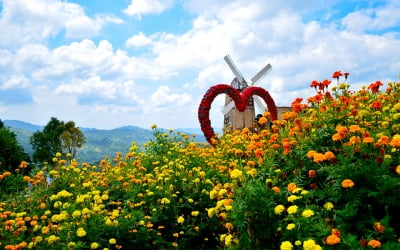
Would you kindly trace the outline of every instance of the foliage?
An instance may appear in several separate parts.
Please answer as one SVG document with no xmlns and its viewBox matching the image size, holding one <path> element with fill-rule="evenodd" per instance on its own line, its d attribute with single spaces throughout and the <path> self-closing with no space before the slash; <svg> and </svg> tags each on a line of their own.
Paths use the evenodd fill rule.
<svg viewBox="0 0 400 250">
<path fill-rule="evenodd" d="M 75 123 L 72 121 L 70 121 L 65 124 L 65 128 L 63 132 L 62 132 L 60 136 L 61 142 L 61 147 L 66 153 L 71 155 L 72 158 L 75 158 L 77 151 L 77 149 L 82 147 L 86 142 L 86 138 L 82 132 L 79 128 L 75 127 Z"/>
<path fill-rule="evenodd" d="M 56 118 L 52 117 L 48 124 L 44 127 L 43 131 L 36 131 L 30 139 L 30 142 L 34 151 L 33 154 L 33 160 L 36 162 L 51 162 L 53 157 L 56 153 L 60 153 L 71 154 L 74 158 L 78 148 L 82 147 L 86 140 L 83 134 L 79 128 L 75 127 L 75 123 L 71 121 L 65 123 L 62 121 L 60 121 Z"/>
<path fill-rule="evenodd" d="M 0 208 L 0 241 L 5 249 L 31 248 L 96 249 L 126 248 L 145 249 L 348 249 L 366 249 L 371 248 L 400 249 L 400 203 L 400 137 L 399 130 L 400 108 L 400 83 L 389 83 L 385 91 L 379 90 L 381 83 L 377 82 L 353 93 L 346 82 L 339 84 L 328 91 L 330 80 L 312 83 L 318 93 L 308 99 L 308 105 L 297 99 L 292 103 L 293 111 L 287 112 L 269 126 L 265 126 L 271 115 L 267 112 L 258 120 L 261 130 L 256 132 L 245 129 L 241 131 L 225 132 L 216 145 L 195 143 L 191 137 L 178 132 L 160 130 L 153 126 L 154 138 L 140 148 L 133 142 L 127 153 L 105 158 L 96 165 L 81 163 L 66 155 L 56 154 L 54 170 L 47 165 L 22 177 L 31 187 L 13 198 L 3 196 Z M 10 173 L 3 174 L 3 181 L 10 177 Z M 51 178 L 51 183 L 46 183 L 46 178 Z"/>
<path fill-rule="evenodd" d="M 25 153 L 23 149 L 19 144 L 16 138 L 16 134 L 14 133 L 4 126 L 3 122 L 0 119 L 0 171 L 13 171 L 14 169 L 18 169 L 18 167 L 22 161 L 29 161 L 29 156 Z"/>
<path fill-rule="evenodd" d="M 24 151 L 17 141 L 15 133 L 14 133 L 4 126 L 3 122 L 0 119 L 0 169 L 1 173 L 11 174 L 10 170 L 11 171 L 15 171 L 23 173 L 27 173 L 31 168 L 28 163 L 30 159 L 28 155 Z M 0 176 L 0 193 L 4 196 L 18 191 L 26 186 L 26 182 L 24 182 L 20 176 L 11 176 L 2 182 L 1 180 L 2 178 Z"/>
</svg>

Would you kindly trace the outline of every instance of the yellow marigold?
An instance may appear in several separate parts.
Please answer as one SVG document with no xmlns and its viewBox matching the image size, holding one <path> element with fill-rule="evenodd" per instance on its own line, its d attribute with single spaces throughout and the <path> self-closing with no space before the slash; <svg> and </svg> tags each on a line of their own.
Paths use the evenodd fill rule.
<svg viewBox="0 0 400 250">
<path fill-rule="evenodd" d="M 280 246 L 280 250 L 289 250 L 293 249 L 293 246 L 291 242 L 289 241 L 283 241 Z"/>
<path fill-rule="evenodd" d="M 236 178 L 240 178 L 242 175 L 242 171 L 238 169 L 234 169 L 230 174 L 231 178 L 236 179 Z"/>
<path fill-rule="evenodd" d="M 312 210 L 308 209 L 307 209 L 302 212 L 302 216 L 307 218 L 313 216 L 314 214 L 314 212 Z"/>
<path fill-rule="evenodd" d="M 274 209 L 274 213 L 279 215 L 280 214 L 284 211 L 285 207 L 282 205 L 277 205 Z"/>
<path fill-rule="evenodd" d="M 116 244 L 116 239 L 114 238 L 110 238 L 109 240 L 109 244 Z"/>
<path fill-rule="evenodd" d="M 162 198 L 161 200 L 161 204 L 170 204 L 170 200 L 167 198 Z"/>
<path fill-rule="evenodd" d="M 293 223 L 289 223 L 287 226 L 287 230 L 291 230 L 295 228 L 295 224 Z"/>
<path fill-rule="evenodd" d="M 375 239 L 371 240 L 368 242 L 368 246 L 371 246 L 373 248 L 377 248 L 381 246 L 381 242 L 377 240 L 373 240 Z"/>
<path fill-rule="evenodd" d="M 54 235 L 50 235 L 48 239 L 47 240 L 49 244 L 52 244 L 60 240 L 60 237 L 58 237 Z"/>
<path fill-rule="evenodd" d="M 96 242 L 92 242 L 90 246 L 91 249 L 97 249 L 99 246 L 100 245 Z"/>
<path fill-rule="evenodd" d="M 329 211 L 333 209 L 334 206 L 332 202 L 326 202 L 323 206 L 325 209 Z"/>
<path fill-rule="evenodd" d="M 351 188 L 355 185 L 354 182 L 350 179 L 346 179 L 342 181 L 341 186 L 344 188 Z"/>
<path fill-rule="evenodd" d="M 306 250 L 314 250 L 317 245 L 314 240 L 310 239 L 309 239 L 303 242 L 303 249 Z"/>
<path fill-rule="evenodd" d="M 185 220 L 183 216 L 179 216 L 177 220 L 178 224 L 183 224 Z"/>
<path fill-rule="evenodd" d="M 395 134 L 397 135 L 394 135 L 390 143 L 391 146 L 395 148 L 400 148 L 400 136 L 399 134 Z"/>
<path fill-rule="evenodd" d="M 76 234 L 78 237 L 82 237 L 86 236 L 86 231 L 82 228 L 78 228 L 76 232 Z"/>
<path fill-rule="evenodd" d="M 215 208 L 208 208 L 207 211 L 209 219 L 210 218 L 212 218 L 217 212 Z"/>
<path fill-rule="evenodd" d="M 340 243 L 340 237 L 336 236 L 338 235 L 331 234 L 333 235 L 329 235 L 326 240 L 326 244 L 331 245 L 335 245 L 339 243 Z"/>
<path fill-rule="evenodd" d="M 191 215 L 195 217 L 199 215 L 199 211 L 193 211 L 192 210 Z"/>
<path fill-rule="evenodd" d="M 288 214 L 293 214 L 297 212 L 298 208 L 298 206 L 294 205 L 290 206 L 289 206 L 287 210 Z"/>
<path fill-rule="evenodd" d="M 296 200 L 301 199 L 301 197 L 294 195 L 289 196 L 287 199 L 289 202 L 294 202 Z"/>
</svg>

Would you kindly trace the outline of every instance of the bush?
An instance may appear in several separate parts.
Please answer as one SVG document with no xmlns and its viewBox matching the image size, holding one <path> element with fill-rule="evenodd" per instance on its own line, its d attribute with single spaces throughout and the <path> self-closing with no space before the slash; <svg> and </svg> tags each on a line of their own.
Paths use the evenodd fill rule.
<svg viewBox="0 0 400 250">
<path fill-rule="evenodd" d="M 400 83 L 389 83 L 386 91 L 380 91 L 381 82 L 377 82 L 355 92 L 349 90 L 349 85 L 344 83 L 332 88 L 332 92 L 328 91 L 329 80 L 311 83 L 318 90 L 316 95 L 308 99 L 308 105 L 297 99 L 292 103 L 292 111 L 285 113 L 269 127 L 257 132 L 246 129 L 224 133 L 216 146 L 193 142 L 193 137 L 172 131 L 163 131 L 153 126 L 155 138 L 140 148 L 134 144 L 126 154 L 119 153 L 113 159 L 105 158 L 96 166 L 59 155 L 54 159 L 55 169 L 45 166 L 29 175 L 15 174 L 32 186 L 26 193 L 14 197 L 11 202 L 2 198 L 0 209 L 0 240 L 5 249 L 30 248 L 96 249 L 113 248 L 158 249 L 230 249 L 354 249 L 373 248 L 400 249 L 400 218 L 399 214 L 400 142 L 399 128 L 400 112 Z M 262 123 L 269 119 L 269 113 L 265 111 Z M 2 174 L 2 182 L 11 176 Z"/>
</svg>

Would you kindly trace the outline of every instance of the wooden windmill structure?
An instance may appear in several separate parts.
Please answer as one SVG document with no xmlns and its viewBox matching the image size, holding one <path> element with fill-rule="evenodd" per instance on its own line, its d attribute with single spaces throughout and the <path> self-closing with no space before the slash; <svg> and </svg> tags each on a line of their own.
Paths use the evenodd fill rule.
<svg viewBox="0 0 400 250">
<path fill-rule="evenodd" d="M 257 96 L 250 98 L 248 102 L 247 107 L 244 112 L 238 111 L 232 99 L 226 94 L 225 106 L 221 109 L 224 115 L 224 128 L 231 128 L 234 130 L 236 129 L 240 130 L 246 127 L 248 128 L 252 128 L 256 117 L 255 112 L 255 107 L 254 102 L 257 104 L 258 108 L 262 110 L 262 111 L 266 110 L 266 106 L 261 99 Z M 263 68 L 252 78 L 250 83 L 248 84 L 236 66 L 233 62 L 229 55 L 225 55 L 224 59 L 234 74 L 235 76 L 230 85 L 240 91 L 244 90 L 247 87 L 252 86 L 258 82 L 267 72 L 271 70 L 271 66 L 272 65 L 268 64 Z"/>
</svg>

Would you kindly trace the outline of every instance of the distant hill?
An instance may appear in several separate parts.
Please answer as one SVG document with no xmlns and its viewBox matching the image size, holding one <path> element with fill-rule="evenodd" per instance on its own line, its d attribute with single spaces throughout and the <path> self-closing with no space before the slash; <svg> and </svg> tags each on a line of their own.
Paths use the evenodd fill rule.
<svg viewBox="0 0 400 250">
<path fill-rule="evenodd" d="M 149 129 L 145 129 L 134 126 L 126 126 L 108 130 L 103 130 L 92 128 L 85 128 L 79 127 L 86 137 L 86 143 L 83 147 L 79 149 L 78 154 L 76 158 L 80 161 L 84 161 L 93 164 L 95 164 L 106 156 L 113 158 L 118 152 L 126 153 L 134 141 L 139 147 L 153 138 L 153 131 Z M 43 130 L 44 126 L 37 125 L 17 120 L 4 120 L 3 122 L 5 126 L 15 133 L 18 141 L 26 153 L 32 155 L 33 151 L 30 142 L 30 138 L 34 132 Z M 174 130 L 190 135 L 196 134 L 196 141 L 205 142 L 205 139 L 200 129 L 182 128 Z"/>
<path fill-rule="evenodd" d="M 31 132 L 42 131 L 44 127 L 45 126 L 36 125 L 22 121 L 16 120 L 4 120 L 3 122 L 6 127 L 22 129 L 22 130 L 26 130 Z"/>
</svg>

